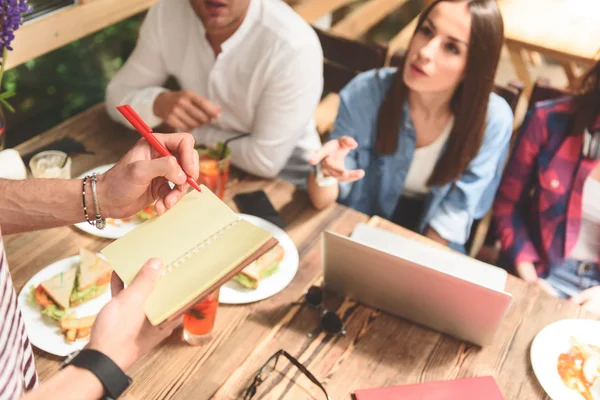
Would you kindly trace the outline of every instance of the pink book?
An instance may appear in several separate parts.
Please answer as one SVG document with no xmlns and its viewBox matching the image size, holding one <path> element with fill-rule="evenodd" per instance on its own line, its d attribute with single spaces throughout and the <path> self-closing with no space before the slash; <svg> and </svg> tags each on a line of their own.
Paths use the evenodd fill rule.
<svg viewBox="0 0 600 400">
<path fill-rule="evenodd" d="M 407 385 L 363 390 L 359 390 L 354 393 L 356 400 L 463 400 L 505 400 L 493 377 L 489 376 L 482 377 L 460 379 L 449 381 L 435 381 L 431 382 Z"/>
</svg>

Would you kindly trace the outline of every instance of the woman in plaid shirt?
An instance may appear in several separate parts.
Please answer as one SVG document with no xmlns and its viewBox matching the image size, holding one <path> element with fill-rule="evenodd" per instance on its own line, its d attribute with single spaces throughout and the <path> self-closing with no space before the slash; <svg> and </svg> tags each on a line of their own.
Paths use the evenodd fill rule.
<svg viewBox="0 0 600 400">
<path fill-rule="evenodd" d="M 600 257 L 600 61 L 584 77 L 581 94 L 577 96 L 539 103 L 528 117 L 504 174 L 494 206 L 494 216 L 502 247 L 501 264 L 514 269 L 519 276 L 527 281 L 536 283 L 547 291 L 600 314 L 600 270 L 598 264 Z"/>
</svg>

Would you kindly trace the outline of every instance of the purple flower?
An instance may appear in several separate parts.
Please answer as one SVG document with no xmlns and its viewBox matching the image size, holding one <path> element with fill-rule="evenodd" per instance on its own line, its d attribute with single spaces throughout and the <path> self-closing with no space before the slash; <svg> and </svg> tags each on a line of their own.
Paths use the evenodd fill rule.
<svg viewBox="0 0 600 400">
<path fill-rule="evenodd" d="M 32 7 L 28 4 L 27 0 L 0 0 L 0 54 L 4 54 L 4 49 L 12 51 L 11 43 L 14 39 L 14 32 L 23 24 L 22 14 L 32 12 Z"/>
</svg>

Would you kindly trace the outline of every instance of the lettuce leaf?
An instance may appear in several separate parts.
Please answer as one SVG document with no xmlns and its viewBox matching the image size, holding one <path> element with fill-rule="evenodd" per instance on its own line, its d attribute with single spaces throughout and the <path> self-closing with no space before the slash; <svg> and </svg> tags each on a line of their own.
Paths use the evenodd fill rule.
<svg viewBox="0 0 600 400">
<path fill-rule="evenodd" d="M 241 273 L 235 275 L 233 279 L 234 280 L 243 286 L 247 288 L 254 289 L 256 288 L 256 281 Z"/>
<path fill-rule="evenodd" d="M 78 304 L 86 301 L 89 299 L 93 298 L 102 293 L 108 288 L 108 284 L 100 286 L 94 284 L 89 287 L 81 291 L 80 291 L 75 287 L 72 293 L 71 292 L 70 302 Z"/>
<path fill-rule="evenodd" d="M 233 279 L 234 280 L 243 286 L 247 288 L 254 289 L 257 287 L 258 283 L 252 279 L 242 273 L 238 273 Z M 262 271 L 260 275 L 262 279 L 266 278 L 276 273 L 279 268 L 279 262 L 274 264 L 270 267 Z"/>
<path fill-rule="evenodd" d="M 278 271 L 280 263 L 278 262 L 277 262 L 270 267 L 262 271 L 260 275 L 261 277 L 261 279 L 263 279 L 272 275 Z"/>
<path fill-rule="evenodd" d="M 58 306 L 53 304 L 54 305 L 47 306 L 42 312 L 42 314 L 47 316 L 58 321 L 59 321 L 66 316 L 66 311 Z"/>
<path fill-rule="evenodd" d="M 28 297 L 30 303 L 35 304 L 39 306 L 39 304 L 36 299 L 35 296 L 36 286 L 32 285 L 30 287 L 29 299 Z"/>
</svg>

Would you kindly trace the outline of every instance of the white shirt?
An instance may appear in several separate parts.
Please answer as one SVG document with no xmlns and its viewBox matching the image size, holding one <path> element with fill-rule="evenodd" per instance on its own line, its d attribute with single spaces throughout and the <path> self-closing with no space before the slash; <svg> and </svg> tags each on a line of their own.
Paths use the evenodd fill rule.
<svg viewBox="0 0 600 400">
<path fill-rule="evenodd" d="M 429 145 L 416 148 L 413 157 L 408 173 L 405 180 L 405 184 L 403 192 L 403 196 L 411 198 L 423 198 L 429 193 L 430 188 L 426 185 L 435 167 L 441 153 L 453 127 L 454 117 L 451 117 L 438 138 Z"/>
<path fill-rule="evenodd" d="M 282 0 L 251 0 L 248 12 L 240 27 L 222 46 L 222 52 L 216 57 L 205 35 L 205 28 L 187 0 L 160 0 L 149 12 L 141 28 L 136 48 L 123 67 L 109 84 L 106 95 L 106 105 L 112 118 L 130 126 L 114 107 L 127 103 L 151 126 L 157 126 L 162 122 L 153 112 L 153 104 L 157 95 L 167 89 L 161 87 L 170 75 L 176 78 L 183 90 L 192 90 L 221 107 L 221 117 L 212 124 L 197 128 L 192 132 L 198 144 L 214 147 L 219 142 L 243 133 L 251 133 L 248 137 L 230 143 L 233 164 L 255 175 L 271 178 L 279 175 L 296 183 L 304 181 L 309 170 L 308 159 L 321 145 L 313 116 L 323 90 L 322 51 L 316 32 Z"/>
<path fill-rule="evenodd" d="M 584 184 L 582 199 L 582 212 L 580 232 L 576 243 L 571 253 L 570 257 L 579 261 L 598 262 L 598 256 L 600 252 L 600 182 L 588 176 Z"/>
</svg>

